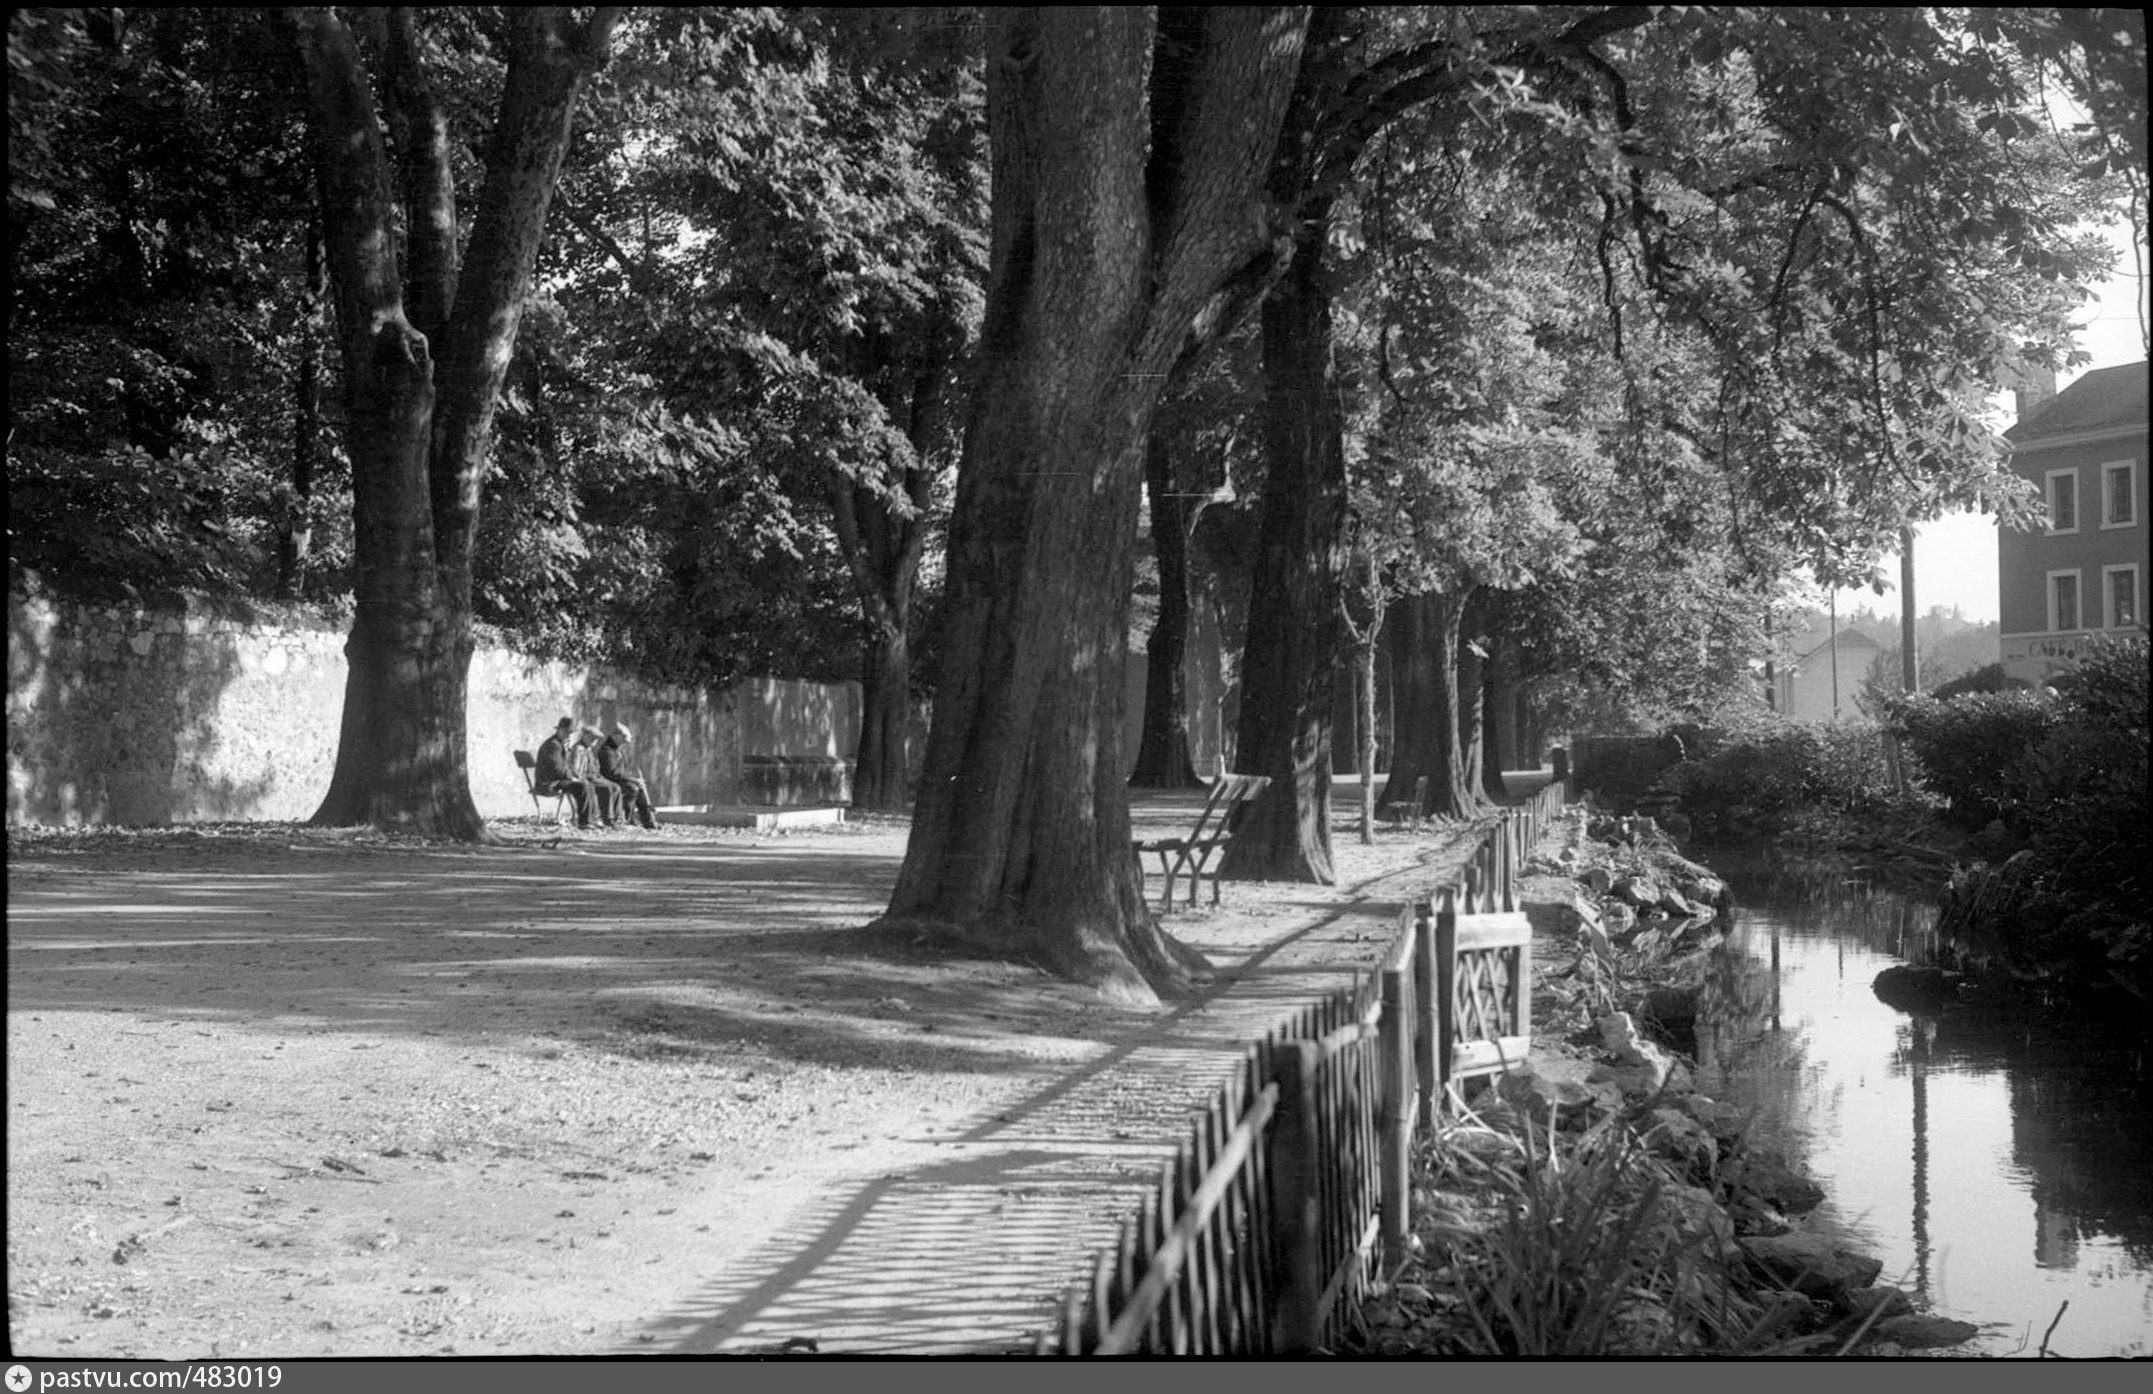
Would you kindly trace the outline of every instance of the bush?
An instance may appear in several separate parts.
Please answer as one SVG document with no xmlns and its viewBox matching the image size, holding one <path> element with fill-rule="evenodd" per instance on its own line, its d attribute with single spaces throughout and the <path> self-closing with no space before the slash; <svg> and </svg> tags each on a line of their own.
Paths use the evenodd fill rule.
<svg viewBox="0 0 2153 1394">
<path fill-rule="evenodd" d="M 1978 830 L 1997 818 L 2018 831 L 2025 828 L 2025 791 L 2019 761 L 2043 742 L 2060 722 L 2059 704 L 2049 695 L 2028 691 L 1974 693 L 1947 700 L 1921 694 L 1895 702 L 1892 715 L 1918 765 L 1918 777 L 1927 788 L 1945 801 L 1947 818 L 1961 826 Z"/>
<path fill-rule="evenodd" d="M 1928 695 L 1945 702 L 1968 694 L 2000 692 L 2014 690 L 2027 690 L 2030 686 L 2021 680 L 2009 677 L 2002 662 L 1995 662 L 1973 670 L 1936 686 Z"/>
<path fill-rule="evenodd" d="M 2145 909 L 2153 900 L 2153 880 L 2147 874 L 2148 680 L 2146 644 L 2141 640 L 2096 646 L 2055 682 L 2052 696 L 2014 693 L 1907 702 L 1903 714 L 1927 776 L 1952 803 L 1954 816 L 1972 824 L 1994 816 L 2025 835 L 2027 847 L 2000 867 L 1981 867 L 1956 877 L 1945 902 L 1946 922 L 1995 939 L 2006 955 L 2037 971 L 2061 971 L 2080 981 L 2115 981 L 2153 997 L 2153 940 Z"/>
<path fill-rule="evenodd" d="M 2142 638 L 2101 642 L 2088 647 L 2070 668 L 2050 684 L 2065 702 L 2072 720 L 2094 727 L 2118 731 L 2137 731 L 2142 737 L 2147 728 L 2149 695 L 2148 642 Z"/>
<path fill-rule="evenodd" d="M 1684 762 L 1668 772 L 1663 782 L 1681 797 L 1684 813 L 1695 821 L 1722 818 L 1731 809 L 1743 809 L 1766 822 L 1820 806 L 1860 812 L 1877 806 L 1891 795 L 1888 771 L 1882 757 L 1880 728 L 1865 722 L 1800 722 L 1766 719 L 1742 731 L 1725 732 L 1703 746 L 1713 751 L 1706 758 Z"/>
<path fill-rule="evenodd" d="M 2051 888 L 2068 901 L 2089 906 L 2111 906 L 2142 919 L 2150 898 L 2146 871 L 2148 750 L 2146 645 L 2142 641 L 2104 645 L 2083 657 L 2074 670 L 2056 683 L 2061 722 L 2038 746 L 2021 756 L 2011 774 L 2024 793 L 2025 815 L 2036 859 L 2048 869 Z"/>
</svg>

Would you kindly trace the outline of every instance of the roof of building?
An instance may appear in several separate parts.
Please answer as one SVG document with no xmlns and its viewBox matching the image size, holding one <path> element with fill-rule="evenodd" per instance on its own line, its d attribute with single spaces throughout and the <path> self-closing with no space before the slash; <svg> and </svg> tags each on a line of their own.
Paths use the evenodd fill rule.
<svg viewBox="0 0 2153 1394">
<path fill-rule="evenodd" d="M 1828 636 L 1823 630 L 1812 630 L 1791 639 L 1789 648 L 1798 663 L 1821 652 L 1836 643 L 1842 649 L 1851 647 L 1877 649 L 1882 647 L 1874 638 L 1857 628 L 1850 626 Z"/>
<path fill-rule="evenodd" d="M 2089 372 L 2054 397 L 2035 408 L 2026 418 L 2004 432 L 2005 438 L 2020 445 L 2061 436 L 2144 423 L 2148 420 L 2148 364 L 2144 359 L 2134 363 Z"/>
</svg>

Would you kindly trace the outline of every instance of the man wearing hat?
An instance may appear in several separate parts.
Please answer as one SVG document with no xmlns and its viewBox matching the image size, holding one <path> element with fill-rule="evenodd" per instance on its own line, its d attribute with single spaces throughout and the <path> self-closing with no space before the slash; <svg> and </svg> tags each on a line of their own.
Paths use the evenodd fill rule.
<svg viewBox="0 0 2153 1394">
<path fill-rule="evenodd" d="M 645 829 L 655 829 L 658 825 L 644 779 L 630 771 L 625 748 L 632 740 L 632 732 L 624 725 L 617 725 L 610 736 L 596 748 L 597 767 L 601 778 L 614 784 L 621 790 L 626 813 L 637 819 Z"/>
<path fill-rule="evenodd" d="M 593 753 L 595 747 L 604 738 L 594 726 L 585 725 L 576 731 L 569 749 L 570 768 L 574 776 L 587 784 L 595 800 L 598 817 L 606 828 L 618 827 L 623 793 L 618 786 L 600 776 Z"/>
<path fill-rule="evenodd" d="M 540 795 L 565 794 L 574 808 L 578 827 L 588 829 L 591 825 L 591 785 L 576 776 L 572 766 L 567 743 L 576 723 L 565 715 L 559 720 L 553 734 L 539 746 L 535 756 L 534 787 Z"/>
</svg>

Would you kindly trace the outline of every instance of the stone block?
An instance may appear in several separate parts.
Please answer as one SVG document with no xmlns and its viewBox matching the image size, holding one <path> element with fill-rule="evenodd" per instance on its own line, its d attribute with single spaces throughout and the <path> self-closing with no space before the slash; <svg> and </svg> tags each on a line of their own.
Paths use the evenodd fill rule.
<svg viewBox="0 0 2153 1394">
<path fill-rule="evenodd" d="M 1776 1280 L 1804 1295 L 1843 1309 L 1850 1291 L 1870 1286 L 1882 1270 L 1881 1260 L 1840 1246 L 1832 1236 L 1814 1232 L 1798 1232 L 1777 1236 L 1750 1236 L 1738 1241 L 1744 1252 Z"/>
<path fill-rule="evenodd" d="M 1930 1349 L 1960 1344 L 1981 1334 L 1981 1328 L 1971 1323 L 1932 1315 L 1910 1314 L 1885 1319 L 1872 1328 L 1872 1335 L 1877 1339 L 1910 1349 Z"/>
</svg>

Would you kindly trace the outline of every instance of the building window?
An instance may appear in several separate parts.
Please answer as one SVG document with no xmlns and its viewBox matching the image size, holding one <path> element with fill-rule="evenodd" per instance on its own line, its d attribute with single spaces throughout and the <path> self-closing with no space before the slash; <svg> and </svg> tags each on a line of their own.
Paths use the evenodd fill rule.
<svg viewBox="0 0 2153 1394">
<path fill-rule="evenodd" d="M 2135 494 L 2135 462 L 2127 460 L 2102 464 L 2102 528 L 2132 527 L 2137 521 Z"/>
<path fill-rule="evenodd" d="M 2075 533 L 2078 529 L 2077 469 L 2049 471 L 2046 476 L 2049 511 L 2049 533 Z"/>
<path fill-rule="evenodd" d="M 2103 569 L 2107 628 L 2128 628 L 2137 626 L 2141 619 L 2138 591 L 2138 567 L 2134 564 L 2108 566 Z"/>
<path fill-rule="evenodd" d="M 2049 594 L 2049 627 L 2052 632 L 2068 632 L 2078 630 L 2081 626 L 2080 593 L 2079 589 L 2080 573 L 2076 570 L 2048 572 Z"/>
</svg>

